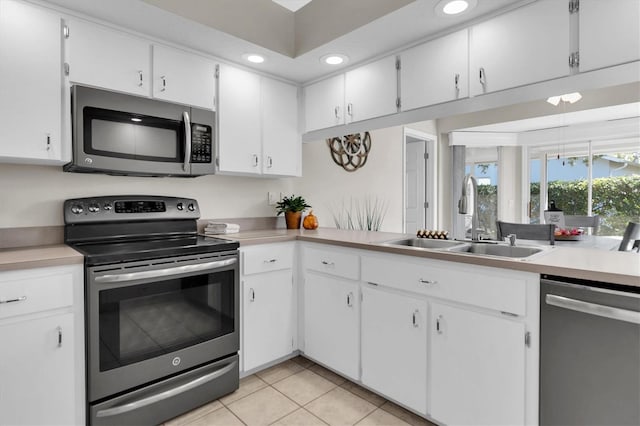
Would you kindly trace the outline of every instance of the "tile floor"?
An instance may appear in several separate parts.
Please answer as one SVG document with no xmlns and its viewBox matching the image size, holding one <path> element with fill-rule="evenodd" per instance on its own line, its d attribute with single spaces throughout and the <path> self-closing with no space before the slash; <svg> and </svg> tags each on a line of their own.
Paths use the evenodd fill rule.
<svg viewBox="0 0 640 426">
<path fill-rule="evenodd" d="M 430 422 L 341 377 L 303 357 L 297 357 L 242 379 L 237 391 L 165 423 L 164 426 L 188 426 L 281 425 L 313 426 L 317 425 L 402 426 L 433 426 Z"/>
</svg>

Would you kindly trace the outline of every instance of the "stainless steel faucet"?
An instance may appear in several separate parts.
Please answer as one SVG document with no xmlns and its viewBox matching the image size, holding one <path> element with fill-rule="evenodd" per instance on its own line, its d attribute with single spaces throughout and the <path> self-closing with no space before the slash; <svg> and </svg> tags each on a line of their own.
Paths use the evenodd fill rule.
<svg viewBox="0 0 640 426">
<path fill-rule="evenodd" d="M 516 242 L 517 236 L 516 234 L 508 234 L 505 238 L 505 242 L 507 239 L 511 247 L 516 246 Z"/>
<path fill-rule="evenodd" d="M 477 180 L 471 175 L 469 174 L 464 177 L 463 181 L 461 198 L 458 203 L 458 209 L 460 214 L 469 214 L 469 198 L 471 195 L 473 204 L 472 211 L 472 222 L 471 237 L 472 241 L 479 241 L 479 236 L 478 232 L 479 226 L 478 201 Z M 471 182 L 472 192 L 470 195 L 468 190 L 469 184 Z"/>
</svg>

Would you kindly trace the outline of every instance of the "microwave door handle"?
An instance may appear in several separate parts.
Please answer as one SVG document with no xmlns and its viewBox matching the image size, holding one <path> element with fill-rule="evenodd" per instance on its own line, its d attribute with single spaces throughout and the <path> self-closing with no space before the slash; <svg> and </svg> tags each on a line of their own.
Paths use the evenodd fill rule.
<svg viewBox="0 0 640 426">
<path fill-rule="evenodd" d="M 187 111 L 183 111 L 183 119 L 185 127 L 185 156 L 184 160 L 183 169 L 186 173 L 189 169 L 189 165 L 191 154 L 192 143 L 191 130 L 191 126 L 189 114 Z"/>
</svg>

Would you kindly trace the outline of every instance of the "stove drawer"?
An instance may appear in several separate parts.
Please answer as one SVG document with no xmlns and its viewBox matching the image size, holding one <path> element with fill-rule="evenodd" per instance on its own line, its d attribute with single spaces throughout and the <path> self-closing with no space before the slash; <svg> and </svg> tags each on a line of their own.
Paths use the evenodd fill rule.
<svg viewBox="0 0 640 426">
<path fill-rule="evenodd" d="M 69 268 L 63 267 L 41 268 L 28 270 L 14 271 L 0 273 L 0 319 L 71 306 L 73 302 L 73 287 L 74 277 Z"/>
<path fill-rule="evenodd" d="M 240 249 L 242 260 L 242 274 L 247 275 L 294 268 L 293 267 L 294 255 L 294 242 L 288 242 L 284 243 L 279 243 L 259 245 L 245 247 Z"/>
</svg>

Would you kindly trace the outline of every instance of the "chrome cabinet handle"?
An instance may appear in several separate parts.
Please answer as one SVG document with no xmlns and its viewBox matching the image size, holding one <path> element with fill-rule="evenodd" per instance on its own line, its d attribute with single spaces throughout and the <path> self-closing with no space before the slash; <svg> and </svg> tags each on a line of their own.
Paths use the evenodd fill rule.
<svg viewBox="0 0 640 426">
<path fill-rule="evenodd" d="M 353 299 L 354 295 L 353 292 L 349 292 L 347 296 L 347 306 L 349 307 L 353 307 Z"/>
<path fill-rule="evenodd" d="M 348 103 L 347 108 L 347 114 L 352 117 L 353 115 L 353 107 L 352 103 Z"/>
<path fill-rule="evenodd" d="M 419 327 L 419 325 L 417 321 L 417 317 L 419 314 L 419 310 L 416 309 L 413 313 L 412 316 L 412 323 L 415 328 Z"/>
<path fill-rule="evenodd" d="M 107 417 L 114 416 L 133 411 L 141 408 L 173 397 L 186 392 L 213 380 L 228 373 L 232 370 L 237 367 L 237 361 L 234 361 L 224 367 L 213 372 L 197 378 L 191 381 L 165 391 L 155 394 L 121 405 L 101 410 L 96 413 L 96 417 Z"/>
<path fill-rule="evenodd" d="M 0 304 L 6 304 L 24 301 L 27 300 L 27 296 L 23 296 L 13 299 L 0 299 Z"/>
<path fill-rule="evenodd" d="M 272 264 L 277 262 L 277 259 L 273 258 L 275 259 L 264 260 L 263 263 L 268 264 Z"/>
<path fill-rule="evenodd" d="M 139 87 L 143 86 L 143 74 L 142 70 L 138 70 L 138 85 Z"/>
<path fill-rule="evenodd" d="M 58 336 L 58 342 L 57 346 L 60 347 L 62 347 L 63 336 L 62 333 L 62 329 L 59 325 L 57 328 Z"/>
<path fill-rule="evenodd" d="M 160 78 L 162 82 L 162 86 L 160 90 L 162 92 L 164 92 L 166 89 L 166 76 L 161 76 Z"/>
<path fill-rule="evenodd" d="M 146 271 L 117 274 L 108 274 L 97 276 L 94 279 L 96 283 L 102 283 L 125 282 L 139 279 L 156 278 L 167 278 L 181 274 L 204 271 L 229 266 L 237 263 L 237 258 L 234 257 L 229 259 L 204 263 L 199 264 L 187 265 L 170 268 Z"/>
<path fill-rule="evenodd" d="M 331 267 L 335 266 L 335 263 L 333 262 L 331 262 L 323 260 L 322 259 L 321 263 L 326 266 Z"/>
<path fill-rule="evenodd" d="M 547 294 L 545 298 L 546 303 L 550 305 L 589 314 L 632 323 L 635 324 L 640 324 L 640 312 L 633 311 L 577 300 L 561 296 L 551 294 Z"/>
<path fill-rule="evenodd" d="M 271 156 L 268 156 L 267 159 L 267 166 L 268 168 L 272 168 L 273 164 L 273 160 Z"/>
<path fill-rule="evenodd" d="M 252 288 L 250 288 L 249 292 L 250 296 L 249 300 L 250 302 L 254 302 L 255 300 L 255 290 Z"/>
<path fill-rule="evenodd" d="M 438 334 L 443 334 L 443 332 L 441 322 L 443 318 L 442 315 L 439 315 L 436 320 L 436 330 Z"/>
<path fill-rule="evenodd" d="M 47 132 L 46 139 L 46 150 L 49 151 L 50 151 L 51 147 L 51 135 L 48 133 Z"/>
<path fill-rule="evenodd" d="M 335 106 L 334 110 L 334 114 L 336 119 L 340 119 L 340 108 L 339 106 Z"/>
<path fill-rule="evenodd" d="M 183 111 L 183 117 L 185 129 L 185 156 L 183 165 L 183 169 L 185 172 L 188 171 L 191 158 L 192 141 L 191 132 L 191 126 L 189 114 L 187 111 Z"/>
<path fill-rule="evenodd" d="M 459 82 L 460 78 L 460 74 L 456 73 L 454 77 L 454 81 L 456 93 L 460 91 Z"/>
<path fill-rule="evenodd" d="M 253 167 L 257 167 L 259 163 L 259 159 L 257 155 L 255 154 L 252 155 L 253 163 Z"/>
<path fill-rule="evenodd" d="M 423 284 L 427 284 L 434 285 L 438 283 L 438 281 L 434 280 L 427 280 L 420 278 L 418 279 L 419 283 Z"/>
<path fill-rule="evenodd" d="M 482 67 L 480 67 L 479 72 L 479 82 L 484 86 L 486 83 L 486 76 L 485 69 Z"/>
</svg>

